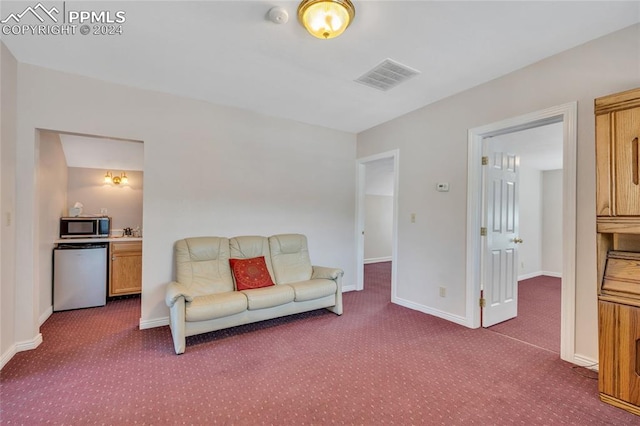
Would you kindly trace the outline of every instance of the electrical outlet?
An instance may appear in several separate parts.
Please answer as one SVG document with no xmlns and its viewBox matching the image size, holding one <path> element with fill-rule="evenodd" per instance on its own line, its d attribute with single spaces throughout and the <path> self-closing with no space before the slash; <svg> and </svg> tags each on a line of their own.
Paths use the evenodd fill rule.
<svg viewBox="0 0 640 426">
<path fill-rule="evenodd" d="M 415 223 L 416 221 L 416 213 L 411 213 L 411 216 L 410 217 L 411 223 Z"/>
<path fill-rule="evenodd" d="M 448 192 L 449 190 L 449 183 L 447 182 L 439 182 L 441 183 L 437 183 L 436 188 L 437 191 L 440 192 Z"/>
<path fill-rule="evenodd" d="M 439 296 L 442 297 L 446 297 L 446 288 L 444 287 L 439 287 Z"/>
</svg>

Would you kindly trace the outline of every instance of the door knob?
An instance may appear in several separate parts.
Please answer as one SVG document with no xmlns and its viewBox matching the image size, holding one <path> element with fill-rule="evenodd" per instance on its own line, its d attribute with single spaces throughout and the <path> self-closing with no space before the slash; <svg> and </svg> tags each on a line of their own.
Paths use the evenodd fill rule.
<svg viewBox="0 0 640 426">
<path fill-rule="evenodd" d="M 517 237 L 513 239 L 513 242 L 516 244 L 523 243 L 523 240 L 521 238 L 517 238 Z"/>
</svg>

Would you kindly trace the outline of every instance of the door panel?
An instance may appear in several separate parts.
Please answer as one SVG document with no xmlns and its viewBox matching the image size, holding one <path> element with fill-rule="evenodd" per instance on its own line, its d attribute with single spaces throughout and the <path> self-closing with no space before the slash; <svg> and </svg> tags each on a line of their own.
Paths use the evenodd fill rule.
<svg viewBox="0 0 640 426">
<path fill-rule="evenodd" d="M 623 216 L 631 216 L 638 215 L 640 211 L 640 153 L 639 149 L 640 127 L 640 108 L 635 108 L 614 113 L 615 132 L 614 139 L 614 185 L 616 205 L 616 215 Z"/>
<path fill-rule="evenodd" d="M 516 186 L 514 182 L 505 181 L 506 189 L 506 231 L 510 233 L 515 233 L 515 226 L 516 220 L 515 216 L 516 212 L 516 203 L 515 199 L 516 195 Z"/>
<path fill-rule="evenodd" d="M 483 312 L 483 327 L 487 327 L 517 316 L 517 265 L 518 261 L 517 242 L 518 235 L 519 159 L 517 155 L 505 152 L 492 146 L 489 141 L 485 139 L 484 144 L 485 154 L 489 159 L 489 163 L 484 172 L 485 221 L 488 229 L 483 248 L 483 286 L 486 303 Z"/>
<path fill-rule="evenodd" d="M 517 281 L 516 270 L 517 258 L 517 254 L 515 249 L 506 249 L 505 252 L 506 263 L 505 268 L 506 275 L 505 296 L 504 294 L 505 301 L 515 301 L 516 297 Z M 509 284 L 515 282 L 515 285 L 511 285 Z"/>
<path fill-rule="evenodd" d="M 502 199 L 502 182 L 499 180 L 493 180 L 492 183 L 492 187 L 493 213 L 490 218 L 493 224 L 492 230 L 494 233 L 498 233 L 502 232 L 502 225 L 503 223 L 501 215 L 502 211 L 500 204 Z"/>
</svg>

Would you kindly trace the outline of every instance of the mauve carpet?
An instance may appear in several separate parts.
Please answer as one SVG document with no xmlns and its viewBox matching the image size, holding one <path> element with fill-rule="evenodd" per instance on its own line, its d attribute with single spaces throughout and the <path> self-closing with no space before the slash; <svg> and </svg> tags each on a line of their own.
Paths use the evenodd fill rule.
<svg viewBox="0 0 640 426">
<path fill-rule="evenodd" d="M 518 313 L 517 317 L 488 328 L 490 330 L 532 344 L 559 354 L 560 350 L 561 312 L 561 279 L 548 276 L 540 276 L 518 282 Z"/>
<path fill-rule="evenodd" d="M 122 425 L 207 424 L 282 425 L 338 424 L 521 425 L 638 425 L 640 418 L 599 401 L 594 372 L 573 368 L 555 354 L 484 329 L 473 330 L 390 303 L 389 264 L 367 265 L 365 291 L 344 294 L 344 315 L 338 316 L 324 310 L 188 338 L 186 354 L 175 356 L 168 326 L 141 331 L 136 327 L 140 316 L 139 299 L 125 299 L 109 303 L 107 307 L 54 313 L 42 327 L 44 341 L 37 350 L 18 353 L 0 373 L 1 424 L 105 424 Z"/>
</svg>

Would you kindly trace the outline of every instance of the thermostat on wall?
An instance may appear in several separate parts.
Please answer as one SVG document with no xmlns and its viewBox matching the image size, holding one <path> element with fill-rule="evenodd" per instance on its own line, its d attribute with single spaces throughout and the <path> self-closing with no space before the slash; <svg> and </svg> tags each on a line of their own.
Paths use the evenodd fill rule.
<svg viewBox="0 0 640 426">
<path fill-rule="evenodd" d="M 437 191 L 442 192 L 448 192 L 449 190 L 449 183 L 445 183 L 437 183 L 437 188 L 436 186 Z"/>
</svg>

